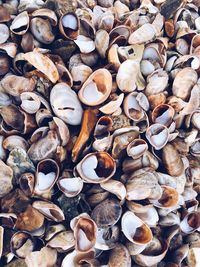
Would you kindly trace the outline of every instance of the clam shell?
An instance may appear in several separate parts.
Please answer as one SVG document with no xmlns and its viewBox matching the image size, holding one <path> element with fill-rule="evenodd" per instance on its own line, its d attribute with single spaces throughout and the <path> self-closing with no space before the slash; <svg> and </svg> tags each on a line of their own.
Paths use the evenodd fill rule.
<svg viewBox="0 0 200 267">
<path fill-rule="evenodd" d="M 75 242 L 74 235 L 72 231 L 62 231 L 60 232 L 55 234 L 47 243 L 47 247 L 49 247 L 55 249 L 59 252 L 61 253 L 66 252 L 74 248 L 75 246 Z"/>
<path fill-rule="evenodd" d="M 70 13 L 63 14 L 60 19 L 59 24 L 59 28 L 62 35 L 66 38 L 73 40 L 77 38 L 79 33 L 80 23 L 78 16 L 73 12 L 68 12 Z"/>
<path fill-rule="evenodd" d="M 0 40 L 0 44 L 2 44 L 6 42 L 8 40 L 9 36 L 9 31 L 8 27 L 4 24 L 0 24 L 0 37 L 1 35 Z"/>
<path fill-rule="evenodd" d="M 109 257 L 108 266 L 111 267 L 120 267 L 122 266 L 131 267 L 131 258 L 128 249 L 123 245 L 118 243 L 115 247 L 116 248 L 112 249 Z"/>
<path fill-rule="evenodd" d="M 39 110 L 41 103 L 40 99 L 37 94 L 30 92 L 24 92 L 20 94 L 21 102 L 22 100 L 21 107 L 25 112 L 26 112 L 30 114 L 34 114 L 35 113 Z"/>
<path fill-rule="evenodd" d="M 12 182 L 13 174 L 13 170 L 1 160 L 0 161 L 0 174 L 2 178 L 1 177 L 0 184 L 0 197 L 2 197 L 9 193 L 12 190 L 13 186 Z"/>
<path fill-rule="evenodd" d="M 29 27 L 29 17 L 27 11 L 25 11 L 21 13 L 15 17 L 11 24 L 10 29 L 14 34 L 21 35 L 25 34 Z"/>
<path fill-rule="evenodd" d="M 42 262 L 45 262 L 45 267 L 51 267 L 55 266 L 57 259 L 57 252 L 55 249 L 49 248 L 44 246 L 41 250 L 32 252 L 25 258 L 25 260 L 27 267 L 40 266 Z"/>
<path fill-rule="evenodd" d="M 187 214 L 181 222 L 180 225 L 181 231 L 187 234 L 191 233 L 198 229 L 200 226 L 200 213 L 197 211 L 193 211 L 195 212 L 191 212 Z"/>
<path fill-rule="evenodd" d="M 168 141 L 169 136 L 169 132 L 167 127 L 163 125 L 156 123 L 157 124 L 153 124 L 147 129 L 146 133 L 146 137 L 147 139 L 153 147 L 157 150 L 159 150 L 165 146 Z"/>
<path fill-rule="evenodd" d="M 134 139 L 127 147 L 127 154 L 128 156 L 134 158 L 132 159 L 137 159 L 141 157 L 148 149 L 148 145 L 145 140 L 141 139 Z"/>
<path fill-rule="evenodd" d="M 99 109 L 101 112 L 108 115 L 113 113 L 117 111 L 120 107 L 122 103 L 124 98 L 124 94 L 123 93 L 119 95 L 116 100 L 111 101 L 106 104 Z"/>
<path fill-rule="evenodd" d="M 68 178 L 62 177 L 58 179 L 57 183 L 58 187 L 65 195 L 65 196 L 70 197 L 74 197 L 78 195 L 82 190 L 83 186 L 83 181 L 80 177 Z"/>
<path fill-rule="evenodd" d="M 114 180 L 115 179 L 111 179 L 107 181 L 100 184 L 101 187 L 105 190 L 115 195 L 119 198 L 122 203 L 125 199 L 126 195 L 126 189 L 122 182 Z"/>
</svg>

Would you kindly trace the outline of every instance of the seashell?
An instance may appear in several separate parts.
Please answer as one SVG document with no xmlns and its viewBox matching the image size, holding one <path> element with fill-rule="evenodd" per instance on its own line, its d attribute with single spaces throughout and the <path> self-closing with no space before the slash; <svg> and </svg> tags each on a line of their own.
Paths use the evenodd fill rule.
<svg viewBox="0 0 200 267">
<path fill-rule="evenodd" d="M 166 88 L 168 84 L 168 80 L 169 78 L 167 72 L 161 69 L 159 69 L 155 71 L 147 77 L 147 85 L 145 89 L 145 92 L 146 96 L 155 95 L 160 93 L 164 91 Z"/>
<path fill-rule="evenodd" d="M 72 150 L 72 161 L 75 162 L 76 162 L 80 154 L 84 148 L 89 139 L 92 132 L 94 128 L 97 121 L 96 113 L 98 113 L 94 110 L 86 109 L 84 112 L 82 121 L 82 125 L 80 133 L 76 141 Z"/>
<path fill-rule="evenodd" d="M 124 107 L 124 111 L 125 113 L 131 120 L 136 121 L 140 121 L 144 116 L 144 111 L 140 105 L 140 104 L 137 98 L 137 93 L 133 92 L 134 93 L 130 93 L 125 97 L 123 105 Z"/>
<path fill-rule="evenodd" d="M 59 77 L 58 71 L 56 67 L 52 61 L 46 56 L 36 51 L 32 51 L 24 54 L 24 58 L 32 65 L 38 70 L 45 74 L 49 80 L 53 83 L 57 83 L 55 82 L 58 81 Z"/>
<path fill-rule="evenodd" d="M 40 0 L 35 0 L 37 1 L 33 0 L 28 1 L 26 0 L 20 0 L 19 7 L 18 5 L 18 10 L 19 12 L 23 12 L 25 10 L 29 11 L 29 12 L 34 10 L 37 9 L 42 8 L 43 4 L 44 6 L 44 1 Z"/>
<path fill-rule="evenodd" d="M 22 36 L 21 45 L 22 48 L 25 53 L 27 52 L 31 52 L 34 49 L 35 45 L 35 41 L 32 34 L 28 32 L 26 33 Z"/>
<path fill-rule="evenodd" d="M 140 66 L 138 62 L 134 60 L 128 59 L 121 64 L 117 73 L 116 79 L 119 89 L 123 92 L 128 93 L 132 92 L 137 89 L 139 90 L 143 90 L 145 86 L 145 81 L 140 71 Z"/>
<path fill-rule="evenodd" d="M 56 221 L 54 222 L 59 222 L 65 220 L 65 217 L 62 210 L 56 205 L 50 202 L 43 201 L 37 200 L 39 201 L 34 201 L 32 206 L 42 214 L 49 220 Z"/>
<path fill-rule="evenodd" d="M 79 34 L 80 22 L 78 16 L 73 12 L 69 12 L 64 14 L 63 14 L 60 19 L 59 24 L 59 28 L 62 35 L 66 38 L 73 40 L 77 38 Z"/>
<path fill-rule="evenodd" d="M 86 37 L 82 35 L 78 35 L 77 39 L 73 41 L 75 42 L 75 43 L 79 48 L 81 53 L 86 53 L 84 54 L 90 53 L 95 50 L 95 44 L 93 40 L 88 37 Z"/>
<path fill-rule="evenodd" d="M 1 84 L 6 93 L 13 96 L 19 96 L 24 92 L 30 92 L 34 90 L 35 86 L 36 85 L 34 80 L 31 78 L 26 78 L 21 76 L 11 75 L 7 75 L 9 76 L 5 76 L 1 81 Z"/>
<path fill-rule="evenodd" d="M 44 216 L 34 208 L 30 205 L 29 205 L 26 210 L 18 215 L 17 218 L 15 225 L 15 228 L 19 230 L 26 231 L 32 231 L 38 229 L 43 225 L 44 221 Z"/>
<path fill-rule="evenodd" d="M 167 127 L 158 123 L 154 123 L 156 124 L 152 124 L 147 130 L 146 133 L 146 137 L 150 144 L 157 150 L 159 150 L 165 146 L 168 141 L 169 136 L 169 132 Z"/>
<path fill-rule="evenodd" d="M 67 267 L 69 266 L 74 267 L 81 266 L 81 264 L 87 264 L 88 266 L 95 267 L 95 266 L 99 267 L 99 264 L 89 265 L 89 262 L 93 260 L 94 260 L 94 251 L 92 250 L 88 252 L 84 253 L 85 252 L 79 253 L 75 250 L 71 251 L 73 252 L 68 253 L 65 257 L 62 262 L 61 267 Z"/>
<path fill-rule="evenodd" d="M 172 88 L 172 91 L 174 95 L 182 99 L 182 100 L 186 100 L 189 98 L 191 91 L 192 88 L 197 82 L 198 77 L 196 71 L 191 68 L 187 67 L 189 68 L 185 68 L 178 72 L 174 80 Z"/>
<path fill-rule="evenodd" d="M 126 195 L 126 189 L 122 182 L 112 179 L 109 180 L 100 184 L 101 187 L 105 190 L 117 196 L 122 203 L 125 199 Z"/>
<path fill-rule="evenodd" d="M 195 267 L 199 265 L 200 264 L 199 257 L 200 248 L 196 247 L 192 248 L 190 248 L 188 252 L 186 260 L 188 265 L 192 267 Z"/>
<path fill-rule="evenodd" d="M 3 142 L 3 148 L 7 150 L 12 151 L 13 149 L 18 147 L 23 149 L 23 150 L 27 151 L 29 146 L 28 142 L 22 137 L 17 135 L 12 135 L 7 137 L 6 137 Z"/>
<path fill-rule="evenodd" d="M 132 159 L 137 159 L 141 157 L 148 149 L 148 145 L 145 140 L 141 139 L 134 139 L 127 147 L 127 154 L 128 156 L 134 158 Z"/>
<path fill-rule="evenodd" d="M 126 184 L 126 192 L 127 190 L 126 199 L 129 200 L 141 200 L 146 198 L 153 199 L 159 199 L 162 195 L 162 189 L 160 185 L 158 184 L 158 180 L 154 173 L 153 173 L 149 171 L 142 171 L 141 173 L 137 173 L 137 170 L 128 180 Z"/>
<path fill-rule="evenodd" d="M 199 228 L 200 226 L 200 213 L 197 211 L 193 211 L 195 212 L 191 212 L 186 215 L 183 219 L 180 224 L 180 227 L 182 232 L 188 234 L 193 232 Z"/>
<path fill-rule="evenodd" d="M 109 115 L 117 111 L 120 107 L 122 103 L 124 98 L 124 94 L 122 92 L 119 96 L 118 95 L 116 100 L 113 100 L 109 102 L 103 106 L 99 109 L 102 113 Z"/>
<path fill-rule="evenodd" d="M 44 247 L 40 249 L 42 250 L 31 252 L 25 259 L 25 260 L 27 267 L 34 267 L 38 266 L 45 267 L 51 267 L 55 266 L 57 259 L 57 252 L 55 249 L 49 248 L 45 246 Z"/>
<path fill-rule="evenodd" d="M 160 217 L 159 221 L 159 225 L 166 227 L 174 225 L 179 225 L 180 223 L 180 217 L 176 214 L 172 212 L 169 213 L 165 216 L 164 217 Z"/>
<path fill-rule="evenodd" d="M 38 18 L 40 17 L 35 17 L 34 19 L 33 17 L 30 23 L 30 26 L 31 32 L 36 39 L 37 40 L 42 43 L 45 44 L 50 44 L 54 41 L 55 37 L 55 36 L 52 31 L 52 27 L 51 24 L 48 19 Z"/>
<path fill-rule="evenodd" d="M 151 201 L 152 204 L 157 207 L 160 208 L 164 209 L 165 208 L 172 208 L 177 206 L 179 201 L 179 195 L 177 191 L 173 188 L 168 186 L 162 186 L 163 191 L 162 194 L 161 198 L 158 199 L 154 201 Z"/>
<path fill-rule="evenodd" d="M 103 7 L 108 7 L 106 8 L 111 7 L 113 6 L 113 2 L 115 1 L 111 0 L 98 0 L 98 5 L 102 6 Z"/>
<path fill-rule="evenodd" d="M 13 33 L 18 35 L 22 35 L 26 33 L 29 27 L 29 17 L 27 11 L 25 11 L 17 15 L 14 19 L 11 24 L 10 29 Z"/>
<path fill-rule="evenodd" d="M 17 52 L 17 44 L 11 42 L 7 42 L 7 43 L 0 44 L 0 50 L 7 54 L 9 57 L 14 58 L 16 56 Z"/>
<path fill-rule="evenodd" d="M 95 41 L 95 45 L 96 49 L 101 57 L 101 58 L 105 58 L 106 57 L 106 53 L 109 46 L 109 33 L 108 35 L 107 31 L 101 29 L 96 32 Z"/>
<path fill-rule="evenodd" d="M 155 66 L 153 64 L 150 60 L 142 60 L 140 64 L 140 67 L 142 75 L 145 76 L 151 75 L 155 70 Z"/>
<path fill-rule="evenodd" d="M 8 73 L 9 72 L 10 62 L 8 56 L 4 55 L 0 55 L 0 75 L 4 75 Z"/>
<path fill-rule="evenodd" d="M 85 182 L 96 183 L 104 182 L 110 179 L 114 174 L 116 170 L 116 164 L 114 160 L 108 153 L 104 152 L 93 152 L 95 153 L 90 153 L 88 154 L 80 161 L 76 167 L 76 171 L 78 172 L 80 176 Z"/>
<path fill-rule="evenodd" d="M 52 89 L 50 95 L 50 102 L 53 110 L 56 115 L 57 116 L 65 122 L 70 124 L 73 125 L 79 125 L 81 122 L 83 111 L 80 103 L 75 92 L 71 90 L 71 89 L 67 84 L 63 83 L 57 83 Z"/>
<path fill-rule="evenodd" d="M 174 36 L 175 32 L 175 27 L 174 23 L 172 19 L 169 19 L 165 21 L 164 25 L 165 31 L 168 37 L 172 38 Z"/>
<path fill-rule="evenodd" d="M 60 177 L 57 182 L 58 188 L 66 195 L 64 196 L 70 197 L 74 197 L 78 195 L 82 190 L 83 186 L 83 181 L 80 177 L 76 177 L 70 178 Z"/>
<path fill-rule="evenodd" d="M 98 228 L 105 228 L 114 226 L 117 223 L 121 216 L 122 212 L 122 208 L 118 200 L 114 199 L 106 199 L 98 204 L 93 210 L 91 214 L 91 218 L 96 222 Z"/>
<path fill-rule="evenodd" d="M 98 69 L 90 75 L 79 91 L 78 95 L 81 102 L 89 106 L 95 106 L 100 104 L 104 102 L 109 96 L 111 92 L 112 86 L 112 77 L 109 71 L 105 69 Z"/>
<path fill-rule="evenodd" d="M 115 248 L 112 249 L 109 257 L 108 266 L 111 267 L 120 267 L 122 266 L 131 267 L 131 258 L 128 249 L 123 245 L 119 243 L 117 244 L 116 244 Z"/>
<path fill-rule="evenodd" d="M 5 22 L 7 22 L 11 20 L 11 17 L 9 12 L 7 8 L 2 5 L 0 7 L 0 23 Z"/>
<path fill-rule="evenodd" d="M 152 240 L 153 236 L 151 230 L 147 224 L 146 224 L 138 217 L 132 212 L 130 211 L 126 211 L 123 215 L 122 217 L 121 224 L 122 231 L 127 239 L 133 243 L 141 245 L 143 245 L 147 244 Z"/>
<path fill-rule="evenodd" d="M 16 257 L 21 258 L 26 258 L 26 256 L 34 250 L 34 242 L 32 237 L 29 233 L 20 231 L 17 231 L 12 237 L 10 243 L 11 247 L 11 251 Z"/>
<path fill-rule="evenodd" d="M 144 50 L 144 46 L 143 44 L 139 45 L 135 44 L 137 45 L 124 46 L 120 46 L 118 49 L 119 57 L 124 61 L 128 59 L 133 60 L 139 62 L 141 62 L 143 55 Z"/>
<path fill-rule="evenodd" d="M 52 130 L 49 130 L 47 134 L 40 139 L 33 143 L 30 147 L 28 151 L 28 154 L 30 158 L 33 162 L 36 162 L 42 160 L 46 158 L 53 158 L 53 157 L 55 154 L 57 147 L 60 145 L 60 141 L 56 132 Z"/>
<path fill-rule="evenodd" d="M 0 173 L 1 177 L 0 184 L 0 197 L 2 197 L 9 193 L 12 190 L 13 186 L 12 182 L 13 174 L 13 170 L 1 160 L 0 161 Z"/>
<path fill-rule="evenodd" d="M 42 196 L 49 192 L 56 182 L 59 176 L 59 168 L 57 164 L 54 160 L 50 159 L 44 159 L 38 163 L 37 168 L 35 179 L 34 193 L 37 195 L 41 195 Z"/>
<path fill-rule="evenodd" d="M 91 207 L 95 207 L 97 205 L 101 202 L 108 198 L 109 193 L 108 191 L 104 191 L 102 192 L 98 192 L 91 195 L 87 197 L 87 202 Z"/>
<path fill-rule="evenodd" d="M 88 78 L 92 73 L 92 69 L 89 66 L 81 64 L 81 65 L 76 66 L 72 67 L 71 72 L 71 73 L 73 80 L 73 87 L 74 89 L 78 89 L 79 90 L 82 86 L 83 84 Z"/>
<path fill-rule="evenodd" d="M 176 40 L 176 48 L 177 52 L 183 55 L 187 55 L 189 52 L 189 46 L 185 39 L 181 38 L 180 38 Z"/>
<path fill-rule="evenodd" d="M 119 237 L 119 227 L 115 225 L 113 227 L 107 228 L 98 228 L 97 231 L 97 236 L 96 240 L 95 249 L 104 250 L 109 250 L 115 247 Z"/>
<path fill-rule="evenodd" d="M 46 232 L 45 237 L 45 241 L 47 241 L 47 242 L 51 240 L 53 240 L 51 239 L 57 235 L 57 234 L 62 232 L 66 230 L 64 225 L 62 224 L 55 224 L 57 225 L 52 225 L 48 226 Z M 71 233 L 72 233 L 70 229 L 69 231 Z"/>
<path fill-rule="evenodd" d="M 117 44 L 113 44 L 108 50 L 108 56 L 107 54 L 108 60 L 108 61 L 115 70 L 118 71 L 119 67 L 120 67 L 121 63 L 119 59 L 118 50 L 118 46 Z"/>
<path fill-rule="evenodd" d="M 148 204 L 144 205 L 133 201 L 127 201 L 126 204 L 129 210 L 132 212 L 144 222 L 149 226 L 152 227 L 156 226 L 160 218 L 159 218 L 157 210 L 153 206 L 152 204 Z M 138 251 L 136 248 L 138 247 L 137 246 L 135 247 L 130 248 Z M 138 249 L 142 249 L 142 247 L 139 247 Z M 134 255 L 136 255 L 135 253 Z"/>
<path fill-rule="evenodd" d="M 163 147 L 162 152 L 162 157 L 163 163 L 169 175 L 174 176 L 179 176 L 183 173 L 184 169 L 184 165 L 182 160 L 177 150 L 174 146 L 175 145 L 170 144 L 167 144 Z"/>
<path fill-rule="evenodd" d="M 159 241 L 158 239 L 154 238 L 152 240 L 140 254 L 133 256 L 134 261 L 141 266 L 152 266 L 158 263 L 160 263 L 165 256 L 168 250 L 168 243 L 165 241 Z"/>
<path fill-rule="evenodd" d="M 61 64 L 60 63 L 56 63 L 56 65 L 59 75 L 60 79 L 59 77 L 59 82 L 63 82 L 67 83 L 70 87 L 73 85 L 73 79 L 71 74 L 67 68 Z"/>
<path fill-rule="evenodd" d="M 172 122 L 173 116 L 174 118 L 175 113 L 174 108 L 169 105 L 165 104 L 161 104 L 157 106 L 156 106 L 152 112 L 152 119 L 153 123 L 158 123 L 162 124 L 166 126 L 169 126 Z"/>
<path fill-rule="evenodd" d="M 32 196 L 34 188 L 35 182 L 35 176 L 31 173 L 25 173 L 21 175 L 19 179 L 19 184 L 21 189 L 24 193 L 24 194 L 28 196 Z"/>
<path fill-rule="evenodd" d="M 37 94 L 36 94 L 32 92 L 24 92 L 20 94 L 21 102 L 22 102 L 21 104 L 21 108 L 26 112 L 30 114 L 34 114 L 35 113 L 39 110 L 41 103 L 40 99 Z"/>
<path fill-rule="evenodd" d="M 70 138 L 70 133 L 68 128 L 66 124 L 60 119 L 56 117 L 53 117 L 52 127 L 51 125 L 50 128 L 50 129 L 54 130 L 54 128 L 57 132 L 59 136 L 61 141 L 61 145 L 64 146 L 66 146 Z"/>
<path fill-rule="evenodd" d="M 0 33 L 1 37 L 0 40 L 0 44 L 2 44 L 6 42 L 8 40 L 9 36 L 9 28 L 4 24 L 0 24 Z"/>
<path fill-rule="evenodd" d="M 71 220 L 70 225 L 71 228 L 74 232 L 75 239 L 76 245 L 75 243 L 75 248 L 78 252 L 82 252 L 85 253 L 89 251 L 94 247 L 96 240 L 96 234 L 97 228 L 96 223 L 92 220 L 88 214 L 84 213 L 83 213 Z"/>
<path fill-rule="evenodd" d="M 57 25 L 58 20 L 56 15 L 54 11 L 50 9 L 44 8 L 40 8 L 40 9 L 33 11 L 31 15 L 33 17 L 41 17 L 46 18 L 50 20 L 52 25 L 55 26 Z"/>
<path fill-rule="evenodd" d="M 191 120 L 192 125 L 198 129 L 199 131 L 200 127 L 200 110 L 197 109 L 192 115 Z"/>
<path fill-rule="evenodd" d="M 63 231 L 56 233 L 47 243 L 47 247 L 49 247 L 55 249 L 60 253 L 66 252 L 74 248 L 75 244 L 75 242 L 74 235 L 72 231 Z"/>
<path fill-rule="evenodd" d="M 160 43 L 151 43 L 146 46 L 144 50 L 144 52 L 142 56 L 143 60 L 147 60 L 151 62 L 154 66 L 155 69 L 156 65 L 157 65 L 162 68 L 165 66 L 167 59 L 166 49 L 164 45 L 165 44 L 158 42 Z"/>
</svg>

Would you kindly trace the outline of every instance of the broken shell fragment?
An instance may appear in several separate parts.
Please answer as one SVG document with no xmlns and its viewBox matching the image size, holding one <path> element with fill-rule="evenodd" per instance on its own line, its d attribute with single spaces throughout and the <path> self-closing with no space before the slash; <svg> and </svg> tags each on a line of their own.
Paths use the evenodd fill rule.
<svg viewBox="0 0 200 267">
<path fill-rule="evenodd" d="M 33 251 L 34 247 L 34 242 L 32 236 L 27 232 L 23 232 L 17 231 L 12 237 L 10 242 L 11 246 L 11 252 L 14 253 L 15 256 L 21 258 L 26 258 L 27 255 Z"/>
<path fill-rule="evenodd" d="M 73 219 L 70 223 L 70 225 L 74 233 L 76 243 L 75 247 L 78 252 L 84 252 L 84 253 L 89 251 L 94 247 L 96 240 L 96 234 L 97 228 L 96 223 L 92 220 L 88 214 L 83 213 Z"/>
<path fill-rule="evenodd" d="M 129 144 L 127 147 L 127 154 L 128 156 L 133 158 L 134 159 L 140 158 L 148 149 L 148 146 L 145 140 L 141 139 L 136 139 L 134 140 L 130 143 Z"/>
<path fill-rule="evenodd" d="M 6 42 L 8 40 L 9 36 L 9 31 L 8 27 L 4 24 L 0 24 L 0 37 L 1 35 L 0 40 L 0 44 L 2 44 Z"/>
<path fill-rule="evenodd" d="M 125 199 L 126 195 L 126 189 L 122 182 L 114 180 L 115 179 L 109 179 L 109 180 L 100 184 L 101 187 L 105 190 L 115 195 L 119 198 L 122 203 Z"/>
<path fill-rule="evenodd" d="M 146 137 L 147 139 L 153 147 L 157 150 L 159 150 L 165 146 L 168 141 L 169 136 L 169 132 L 167 127 L 158 123 L 154 124 L 153 124 L 147 129 L 146 133 Z"/>
<path fill-rule="evenodd" d="M 88 183 L 97 183 L 104 182 L 108 180 L 114 175 L 116 168 L 116 164 L 114 160 L 108 153 L 104 152 L 96 152 L 94 153 L 90 153 L 88 154 L 80 161 L 76 167 L 76 170 L 84 181 Z"/>
<path fill-rule="evenodd" d="M 63 83 L 57 83 L 52 89 L 50 95 L 50 102 L 53 110 L 56 115 L 57 116 L 64 121 L 72 125 L 79 125 L 81 122 L 83 112 L 81 104 L 76 94 L 67 84 Z"/>
<path fill-rule="evenodd" d="M 123 267 L 121 266 L 131 267 L 131 257 L 127 248 L 123 245 L 119 243 L 117 244 L 116 244 L 115 248 L 112 249 L 109 257 L 108 266 L 111 267 Z"/>
<path fill-rule="evenodd" d="M 116 100 L 113 100 L 109 102 L 100 108 L 99 110 L 103 113 L 107 115 L 111 114 L 117 111 L 120 107 L 122 103 L 124 98 L 124 94 L 123 93 L 119 95 Z"/>
<path fill-rule="evenodd" d="M 54 267 L 56 263 L 57 259 L 57 252 L 55 249 L 49 248 L 45 246 L 40 250 L 38 251 L 34 251 L 29 254 L 25 259 L 25 260 L 27 267 L 39 267 L 37 266 L 46 267 Z"/>
<path fill-rule="evenodd" d="M 12 190 L 13 186 L 12 182 L 13 176 L 13 170 L 1 160 L 0 161 L 0 177 L 1 175 L 0 184 L 0 197 L 2 197 L 9 193 Z"/>
<path fill-rule="evenodd" d="M 195 212 L 191 212 L 186 215 L 183 219 L 180 224 L 181 231 L 182 231 L 187 234 L 190 233 L 194 232 L 194 231 L 200 227 L 200 213 L 197 211 L 193 211 Z"/>
<path fill-rule="evenodd" d="M 112 77 L 109 71 L 105 69 L 98 69 L 98 70 L 92 73 L 80 89 L 78 94 L 80 101 L 86 105 L 91 106 L 95 106 L 100 104 L 104 102 L 109 96 L 111 92 L 112 88 Z"/>
<path fill-rule="evenodd" d="M 83 181 L 80 177 L 68 178 L 62 177 L 58 179 L 57 183 L 58 187 L 65 195 L 65 196 L 70 197 L 74 197 L 78 195 L 82 190 L 83 186 Z"/>
<path fill-rule="evenodd" d="M 157 106 L 156 106 L 152 112 L 152 121 L 155 123 L 159 123 L 168 126 L 170 125 L 175 114 L 175 112 L 172 106 L 165 104 L 161 104 Z"/>
<path fill-rule="evenodd" d="M 152 240 L 153 236 L 150 228 L 138 217 L 132 212 L 130 211 L 128 211 L 123 214 L 121 224 L 122 222 L 122 231 L 128 240 L 134 243 L 141 245 L 147 244 Z"/>
<path fill-rule="evenodd" d="M 65 38 L 72 39 L 72 40 L 76 39 L 79 33 L 80 23 L 79 19 L 75 13 L 69 12 L 70 13 L 63 14 L 60 19 L 59 24 L 59 28 L 61 33 Z"/>
<path fill-rule="evenodd" d="M 137 94 L 135 94 L 134 92 L 127 95 L 124 100 L 124 111 L 125 113 L 131 120 L 136 121 L 140 121 L 144 116 L 144 111 L 140 105 L 140 104 L 137 98 Z"/>
<path fill-rule="evenodd" d="M 21 35 L 25 34 L 28 29 L 29 25 L 29 16 L 27 12 L 28 11 L 25 11 L 16 16 L 12 22 L 11 27 L 10 25 L 10 29 L 14 34 Z"/>
</svg>

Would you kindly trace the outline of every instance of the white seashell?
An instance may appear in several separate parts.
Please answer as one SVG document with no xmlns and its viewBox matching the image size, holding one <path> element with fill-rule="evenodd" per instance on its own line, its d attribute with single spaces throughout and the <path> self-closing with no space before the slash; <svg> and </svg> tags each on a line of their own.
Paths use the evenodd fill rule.
<svg viewBox="0 0 200 267">
<path fill-rule="evenodd" d="M 116 100 L 113 100 L 109 102 L 103 106 L 99 109 L 102 113 L 107 114 L 107 115 L 112 114 L 117 111 L 120 107 L 122 103 L 124 98 L 124 94 L 122 93 L 121 93 Z"/>
<path fill-rule="evenodd" d="M 2 44 L 6 42 L 8 40 L 9 36 L 9 28 L 4 24 L 0 24 L 0 44 Z"/>
<path fill-rule="evenodd" d="M 41 103 L 40 99 L 37 94 L 30 92 L 23 92 L 20 96 L 22 102 L 21 104 L 21 108 L 25 111 L 30 114 L 34 114 L 35 113 L 39 110 Z"/>
<path fill-rule="evenodd" d="M 83 187 L 83 180 L 79 177 L 69 178 L 61 177 L 57 182 L 57 184 L 60 190 L 68 197 L 73 197 L 79 194 L 81 191 Z"/>
<path fill-rule="evenodd" d="M 79 35 L 75 41 L 74 39 L 74 41 L 79 48 L 81 53 L 85 53 L 86 54 L 91 52 L 95 50 L 95 44 L 93 40 L 88 37 L 82 36 L 84 35 Z"/>
</svg>

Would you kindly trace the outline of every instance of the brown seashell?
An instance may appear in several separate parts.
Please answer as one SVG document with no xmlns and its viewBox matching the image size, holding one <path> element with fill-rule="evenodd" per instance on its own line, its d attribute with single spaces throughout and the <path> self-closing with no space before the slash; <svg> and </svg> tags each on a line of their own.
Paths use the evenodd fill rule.
<svg viewBox="0 0 200 267">
<path fill-rule="evenodd" d="M 152 112 L 152 119 L 153 123 L 158 123 L 162 124 L 166 126 L 168 126 L 170 125 L 175 114 L 175 112 L 172 106 L 166 104 L 163 104 L 156 106 Z"/>
<path fill-rule="evenodd" d="M 169 38 L 173 37 L 173 36 L 175 32 L 175 27 L 172 19 L 168 19 L 170 20 L 166 20 L 164 24 L 165 31 L 168 37 L 171 37 Z"/>
<path fill-rule="evenodd" d="M 122 213 L 122 208 L 118 200 L 112 199 L 106 199 L 97 205 L 93 210 L 91 214 L 92 219 L 96 222 L 97 226 L 97 227 L 102 228 L 110 227 L 116 224 L 117 222 L 120 218 Z"/>
<path fill-rule="evenodd" d="M 17 15 L 14 19 L 11 24 L 10 29 L 14 34 L 21 35 L 25 34 L 29 27 L 29 17 L 27 11 L 25 11 Z"/>
<path fill-rule="evenodd" d="M 7 8 L 1 5 L 0 8 L 0 23 L 5 22 L 7 22 L 11 20 L 11 17 L 9 12 Z"/>
<path fill-rule="evenodd" d="M 119 243 L 117 244 L 116 244 L 115 248 L 112 249 L 109 257 L 108 266 L 111 267 L 127 267 L 131 267 L 131 258 L 128 249 L 123 245 Z"/>
<path fill-rule="evenodd" d="M 45 8 L 42 8 L 38 9 L 32 12 L 31 16 L 34 17 L 39 17 L 46 18 L 50 20 L 52 25 L 55 26 L 57 25 L 58 20 L 56 15 L 54 11 L 50 9 Z"/>
<path fill-rule="evenodd" d="M 31 52 L 34 48 L 35 47 L 33 35 L 30 33 L 28 32 L 26 33 L 22 36 L 21 45 L 22 48 L 25 53 L 27 52 Z"/>
<path fill-rule="evenodd" d="M 157 95 L 152 95 L 148 96 L 149 103 L 152 110 L 157 106 L 165 103 L 166 101 L 166 95 L 164 91 L 163 93 L 155 94 Z"/>
<path fill-rule="evenodd" d="M 111 92 L 112 86 L 112 77 L 109 71 L 105 69 L 98 69 L 90 75 L 79 91 L 78 95 L 81 102 L 89 106 L 95 106 L 100 104 L 104 102 L 109 96 Z"/>
<path fill-rule="evenodd" d="M 25 173 L 21 175 L 19 179 L 19 184 L 21 189 L 24 193 L 24 194 L 28 196 L 32 196 L 34 188 L 35 182 L 35 176 L 31 173 Z"/>
<path fill-rule="evenodd" d="M 63 14 L 60 19 L 59 24 L 59 28 L 61 33 L 64 37 L 72 40 L 76 39 L 79 34 L 80 22 L 78 16 L 73 12 L 69 12 L 64 14 Z"/>
<path fill-rule="evenodd" d="M 84 148 L 84 147 L 88 141 L 93 130 L 97 121 L 97 112 L 96 110 L 92 110 L 88 109 L 84 111 L 82 122 L 82 125 L 80 133 L 76 141 L 72 150 L 72 161 L 75 162 L 76 162 L 80 154 Z"/>
<path fill-rule="evenodd" d="M 192 212 L 191 212 L 186 215 L 183 219 L 180 224 L 180 227 L 182 231 L 183 232 L 187 234 L 194 232 L 196 230 L 200 227 L 200 212 L 196 211 Z"/>
<path fill-rule="evenodd" d="M 173 176 L 178 176 L 182 174 L 184 170 L 184 165 L 182 160 L 176 148 L 171 144 L 166 144 L 162 150 L 162 157 L 163 163 L 168 173 L 169 174 Z"/>
<path fill-rule="evenodd" d="M 15 223 L 15 228 L 20 230 L 27 231 L 31 231 L 39 229 L 43 224 L 44 222 L 44 216 L 34 208 L 30 205 L 29 205 L 25 211 L 25 212 L 20 213 L 17 218 L 16 225 Z"/>
<path fill-rule="evenodd" d="M 50 24 L 49 20 L 40 18 L 38 17 L 36 17 L 31 20 L 30 25 L 31 32 L 36 39 L 37 40 L 42 43 L 45 44 L 49 44 L 53 42 L 55 38 L 55 36 L 52 31 L 51 22 Z"/>
<path fill-rule="evenodd" d="M 140 121 L 144 116 L 144 111 L 140 105 L 139 100 L 138 98 L 137 100 L 137 94 L 135 94 L 135 92 L 129 94 L 125 97 L 123 105 L 124 107 L 124 111 L 125 113 L 131 120 L 136 121 Z"/>
<path fill-rule="evenodd" d="M 5 55 L 0 55 L 0 75 L 4 75 L 8 73 L 9 71 L 10 63 L 9 58 Z"/>
<path fill-rule="evenodd" d="M 114 160 L 108 153 L 104 152 L 93 152 L 95 153 L 90 153 L 85 156 L 78 164 L 76 167 L 76 171 L 78 172 L 80 176 L 85 182 L 94 183 L 98 183 L 106 181 L 110 179 L 114 174 L 116 170 L 116 164 Z"/>
<path fill-rule="evenodd" d="M 57 252 L 55 249 L 49 248 L 44 246 L 41 250 L 32 252 L 25 258 L 25 260 L 27 267 L 39 266 L 46 267 L 53 267 L 56 265 L 57 257 Z"/>
<path fill-rule="evenodd" d="M 92 220 L 88 214 L 83 213 L 71 220 L 70 225 L 70 226 L 74 232 L 75 240 L 76 242 L 75 247 L 78 252 L 83 252 L 85 253 L 91 250 L 94 246 L 96 242 L 96 234 L 97 228 L 96 223 Z"/>
</svg>

